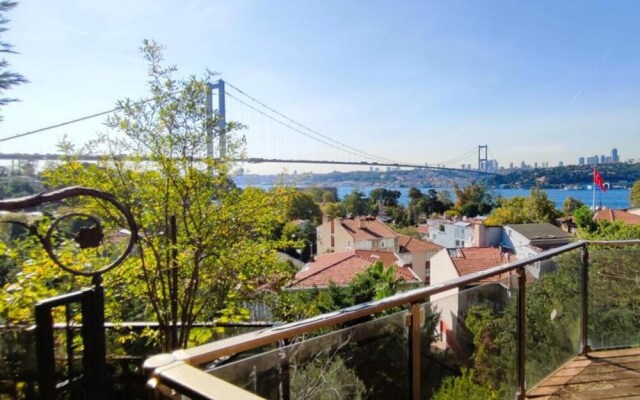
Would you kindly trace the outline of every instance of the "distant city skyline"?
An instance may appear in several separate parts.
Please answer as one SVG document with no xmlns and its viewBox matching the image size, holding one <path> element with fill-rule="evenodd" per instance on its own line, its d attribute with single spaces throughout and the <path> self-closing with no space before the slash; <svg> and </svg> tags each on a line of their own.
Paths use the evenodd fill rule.
<svg viewBox="0 0 640 400">
<path fill-rule="evenodd" d="M 499 166 L 546 163 L 550 166 L 574 164 L 579 157 L 602 155 L 602 141 L 615 141 L 622 161 L 640 158 L 640 124 L 640 55 L 632 38 L 640 36 L 640 3 L 634 1 L 600 2 L 464 2 L 409 1 L 398 4 L 381 1 L 326 2 L 189 0 L 177 4 L 164 0 L 125 1 L 71 0 L 60 2 L 38 0 L 22 2 L 6 16 L 11 19 L 1 39 L 13 45 L 19 54 L 5 54 L 11 70 L 19 72 L 32 82 L 3 94 L 22 100 L 1 108 L 0 138 L 111 109 L 119 98 L 146 99 L 146 66 L 138 50 L 145 37 L 166 45 L 165 60 L 179 67 L 179 77 L 200 74 L 208 68 L 264 103 L 311 128 L 365 152 L 408 163 L 451 166 L 476 165 L 475 157 L 459 158 L 480 144 L 489 144 L 490 160 L 499 160 Z M 331 159 L 337 155 L 335 149 L 292 135 L 230 98 L 227 103 L 229 120 L 245 122 L 249 156 L 288 151 L 294 158 Z M 79 145 L 105 129 L 101 117 L 33 136 L 0 143 L 0 152 L 51 153 L 64 135 Z M 281 172 L 282 165 L 246 165 L 248 172 Z M 332 166 L 287 166 L 289 170 L 324 172 L 340 168 Z"/>
</svg>

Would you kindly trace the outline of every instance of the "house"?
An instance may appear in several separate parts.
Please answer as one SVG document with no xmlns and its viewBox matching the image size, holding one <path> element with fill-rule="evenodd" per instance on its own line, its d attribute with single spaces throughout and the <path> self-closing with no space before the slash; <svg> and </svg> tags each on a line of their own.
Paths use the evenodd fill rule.
<svg viewBox="0 0 640 400">
<path fill-rule="evenodd" d="M 413 270 L 426 286 L 430 284 L 430 261 L 433 256 L 442 249 L 442 247 L 434 243 L 424 241 L 405 235 L 399 234 L 399 248 L 398 255 L 405 263 L 410 265 Z"/>
<path fill-rule="evenodd" d="M 427 220 L 428 230 L 428 239 L 432 242 L 446 248 L 463 247 L 485 247 L 496 246 L 500 243 L 501 227 L 497 226 L 486 226 L 483 219 L 479 218 L 457 220 L 453 220 L 445 218 L 436 218 Z"/>
<path fill-rule="evenodd" d="M 514 276 L 510 275 L 495 276 L 484 281 L 477 282 L 461 291 L 457 288 L 433 295 L 431 299 L 433 311 L 440 313 L 440 320 L 436 329 L 440 339 L 436 345 L 441 349 L 451 348 L 456 353 L 463 352 L 458 343 L 458 335 L 463 332 L 465 312 L 473 305 L 485 305 L 497 310 L 503 307 L 509 296 L 508 290 L 511 286 Z M 433 285 L 508 263 L 517 260 L 514 256 L 499 248 L 486 247 L 482 248 L 459 248 L 441 249 L 431 260 L 431 284 Z"/>
<path fill-rule="evenodd" d="M 393 252 L 389 251 L 350 250 L 340 252 L 321 254 L 315 257 L 314 261 L 309 263 L 300 271 L 296 274 L 294 282 L 289 288 L 293 289 L 326 288 L 332 283 L 341 286 L 346 286 L 356 274 L 363 272 L 366 268 L 380 260 L 385 267 L 391 267 L 395 269 L 396 278 L 403 280 L 405 284 L 413 284 L 418 285 L 422 283 L 420 279 L 407 264 Z"/>
<path fill-rule="evenodd" d="M 321 225 L 317 227 L 317 253 L 338 252 L 349 250 L 397 251 L 399 247 L 398 242 L 398 235 L 379 220 L 369 217 L 360 217 L 356 218 L 342 218 L 326 219 Z"/>
<path fill-rule="evenodd" d="M 571 234 L 576 232 L 578 227 L 574 220 L 573 216 L 567 216 L 563 217 L 560 217 L 555 220 L 560 229 L 566 232 Z"/>
<path fill-rule="evenodd" d="M 572 237 L 569 233 L 549 223 L 535 223 L 531 224 L 517 224 L 505 225 L 503 229 L 501 245 L 507 248 L 520 258 L 524 258 L 532 256 L 541 252 L 541 251 L 567 244 L 571 241 Z"/>
<path fill-rule="evenodd" d="M 594 221 L 608 221 L 610 222 L 621 221 L 626 224 L 636 225 L 640 224 L 640 215 L 626 210 L 602 209 L 596 212 L 593 218 Z"/>
</svg>

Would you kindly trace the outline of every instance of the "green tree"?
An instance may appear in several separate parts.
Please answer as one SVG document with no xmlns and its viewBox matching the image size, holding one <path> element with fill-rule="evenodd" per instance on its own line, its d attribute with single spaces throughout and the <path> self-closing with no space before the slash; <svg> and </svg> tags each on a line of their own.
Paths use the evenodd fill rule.
<svg viewBox="0 0 640 400">
<path fill-rule="evenodd" d="M 383 188 L 376 188 L 370 192 L 369 196 L 372 210 L 377 210 L 378 205 L 379 201 L 383 206 L 398 206 L 398 201 L 401 195 L 401 192 L 396 190 L 391 190 Z"/>
<path fill-rule="evenodd" d="M 569 216 L 573 215 L 574 211 L 583 206 L 584 206 L 584 203 L 570 196 L 566 198 L 565 199 L 562 206 L 563 215 L 564 214 L 565 216 Z"/>
<path fill-rule="evenodd" d="M 319 205 L 316 203 L 311 195 L 307 193 L 294 190 L 288 196 L 288 200 L 286 208 L 287 210 L 287 220 L 294 220 L 299 219 L 306 220 L 310 220 L 313 224 L 318 225 L 322 219 L 322 212 Z"/>
<path fill-rule="evenodd" d="M 550 200 L 547 193 L 541 189 L 537 188 L 532 188 L 527 202 L 528 218 L 532 221 L 530 222 L 540 223 L 544 222 L 553 223 L 560 215 L 559 211 L 555 208 L 555 203 Z"/>
<path fill-rule="evenodd" d="M 206 156 L 205 133 L 219 121 L 208 115 L 206 108 L 207 82 L 193 77 L 180 81 L 173 78 L 176 68 L 162 65 L 162 48 L 154 42 L 145 41 L 142 51 L 149 64 L 149 82 L 152 100 L 147 102 L 119 101 L 118 106 L 122 111 L 107 121 L 109 127 L 121 134 L 117 137 L 101 136 L 90 144 L 89 148 L 105 149 L 111 154 L 92 165 L 82 165 L 75 160 L 69 145 L 64 146 L 70 154 L 66 160 L 44 174 L 51 186 L 80 185 L 96 188 L 113 194 L 130 208 L 140 229 L 140 234 L 137 252 L 120 268 L 106 275 L 105 286 L 119 305 L 144 304 L 142 318 L 156 318 L 160 327 L 160 341 L 164 350 L 187 346 L 192 325 L 197 320 L 222 320 L 244 318 L 240 303 L 260 284 L 278 281 L 279 276 L 289 272 L 276 260 L 277 248 L 286 247 L 286 243 L 274 241 L 275 231 L 284 224 L 288 192 L 280 187 L 269 192 L 256 188 L 238 189 L 230 182 L 229 174 L 232 164 L 226 160 L 196 161 Z M 243 142 L 229 135 L 227 139 L 228 157 L 235 157 Z M 176 240 L 172 240 L 170 233 L 172 218 L 177 221 Z M 37 279 L 21 282 L 22 288 L 43 283 Z M 119 308 L 110 310 L 111 319 L 123 318 Z M 238 126 L 230 123 L 225 130 L 231 134 Z M 118 154 L 136 154 L 135 158 L 122 159 Z M 91 213 L 101 213 L 100 208 L 94 208 Z"/>
<path fill-rule="evenodd" d="M 358 216 L 365 215 L 369 211 L 368 204 L 368 200 L 365 196 L 363 192 L 357 190 L 353 190 L 350 194 L 346 195 L 342 201 L 342 204 L 346 213 L 354 216 Z"/>
<path fill-rule="evenodd" d="M 592 232 L 597 228 L 597 224 L 593 221 L 594 213 L 590 208 L 584 205 L 574 210 L 573 215 L 574 221 L 579 228 L 587 232 Z"/>
<path fill-rule="evenodd" d="M 18 73 L 8 70 L 9 64 L 3 57 L 0 61 L 0 106 L 3 106 L 10 102 L 16 101 L 16 99 L 3 97 L 4 93 L 8 90 L 17 85 L 28 83 L 25 77 Z M 0 34 L 7 30 L 5 26 L 9 21 L 5 15 L 17 5 L 17 2 L 6 0 L 4 0 L 0 2 Z M 2 41 L 0 41 L 0 53 L 4 54 L 15 53 L 10 44 Z M 0 115 L 0 121 L 3 119 Z"/>
<path fill-rule="evenodd" d="M 315 356 L 311 361 L 299 362 L 294 358 L 291 363 L 291 383 L 290 392 L 293 399 L 323 400 L 346 399 L 361 400 L 367 392 L 364 384 L 355 371 L 347 366 L 341 357 L 337 355 L 337 351 L 326 351 Z"/>
<path fill-rule="evenodd" d="M 465 187 L 460 187 L 456 184 L 454 184 L 454 191 L 456 195 L 455 209 L 462 215 L 465 216 L 473 217 L 490 213 L 494 206 L 494 202 L 493 197 L 486 186 L 477 183 L 473 183 Z"/>
<path fill-rule="evenodd" d="M 498 393 L 485 383 L 481 384 L 474 382 L 474 370 L 465 368 L 462 368 L 460 377 L 449 377 L 445 378 L 440 388 L 433 397 L 433 400 L 457 400 L 461 399 L 476 400 L 498 400 Z"/>
<path fill-rule="evenodd" d="M 453 207 L 454 203 L 452 199 L 451 198 L 451 193 L 447 190 L 442 190 L 438 192 L 438 199 L 443 205 L 445 209 L 445 211 L 450 209 Z"/>
<path fill-rule="evenodd" d="M 516 196 L 510 199 L 499 198 L 498 207 L 494 209 L 486 221 L 487 224 L 492 225 L 518 224 L 529 223 L 554 223 L 556 218 L 560 216 L 559 212 L 555 207 L 555 203 L 549 199 L 547 193 L 538 188 L 532 188 L 529 197 Z"/>
<path fill-rule="evenodd" d="M 596 223 L 591 220 L 591 225 L 584 229 L 579 230 L 579 234 L 582 239 L 601 240 L 635 240 L 640 239 L 640 226 L 638 225 L 627 224 L 621 221 L 615 221 L 613 222 L 604 220 Z"/>
<path fill-rule="evenodd" d="M 420 190 L 420 189 L 413 187 L 411 187 L 408 192 L 408 195 L 409 199 L 413 200 L 414 199 L 418 199 L 423 197 L 423 193 Z"/>
<path fill-rule="evenodd" d="M 639 180 L 635 182 L 630 191 L 629 196 L 630 203 L 632 207 L 636 207 L 640 206 L 640 180 Z"/>
<path fill-rule="evenodd" d="M 393 295 L 398 291 L 401 280 L 395 277 L 395 269 L 392 267 L 385 267 L 381 261 L 377 262 L 362 272 L 355 275 L 351 281 L 349 287 L 350 295 L 352 299 L 351 303 L 355 305 L 374 300 L 378 300 Z"/>
<path fill-rule="evenodd" d="M 336 202 L 329 202 L 331 203 L 326 203 L 322 205 L 321 209 L 324 215 L 330 219 L 341 217 L 343 217 L 347 214 L 345 208 L 342 203 Z"/>
</svg>

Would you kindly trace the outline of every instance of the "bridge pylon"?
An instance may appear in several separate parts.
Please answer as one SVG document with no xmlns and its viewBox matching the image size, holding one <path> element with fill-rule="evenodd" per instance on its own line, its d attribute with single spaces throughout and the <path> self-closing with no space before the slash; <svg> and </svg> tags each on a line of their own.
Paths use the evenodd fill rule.
<svg viewBox="0 0 640 400">
<path fill-rule="evenodd" d="M 479 145 L 478 148 L 478 170 L 484 172 L 488 172 L 488 146 L 486 145 Z"/>
</svg>

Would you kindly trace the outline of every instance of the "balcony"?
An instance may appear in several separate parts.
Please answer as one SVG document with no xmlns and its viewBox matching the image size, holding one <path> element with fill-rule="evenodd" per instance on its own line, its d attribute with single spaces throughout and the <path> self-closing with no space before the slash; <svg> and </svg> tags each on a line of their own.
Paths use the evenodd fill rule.
<svg viewBox="0 0 640 400">
<path fill-rule="evenodd" d="M 567 399 L 605 399 L 636 398 L 640 397 L 640 349 L 636 348 L 622 349 L 590 352 L 588 356 L 579 356 L 559 369 L 550 376 L 528 392 L 527 399 L 546 399 L 552 400 Z"/>
<path fill-rule="evenodd" d="M 456 279 L 308 319 L 150 358 L 144 364 L 150 379 L 148 384 L 159 398 L 228 399 L 315 399 L 352 398 L 385 399 L 391 398 L 430 399 L 465 369 L 472 374 L 474 389 L 505 399 L 544 398 L 570 398 L 587 379 L 593 387 L 616 384 L 600 382 L 608 377 L 627 386 L 640 385 L 639 363 L 619 364 L 620 350 L 610 350 L 640 345 L 640 281 L 637 264 L 640 254 L 640 241 L 594 242 L 579 241 L 521 260 Z M 600 373 L 608 364 L 619 366 L 621 375 Z"/>
</svg>

